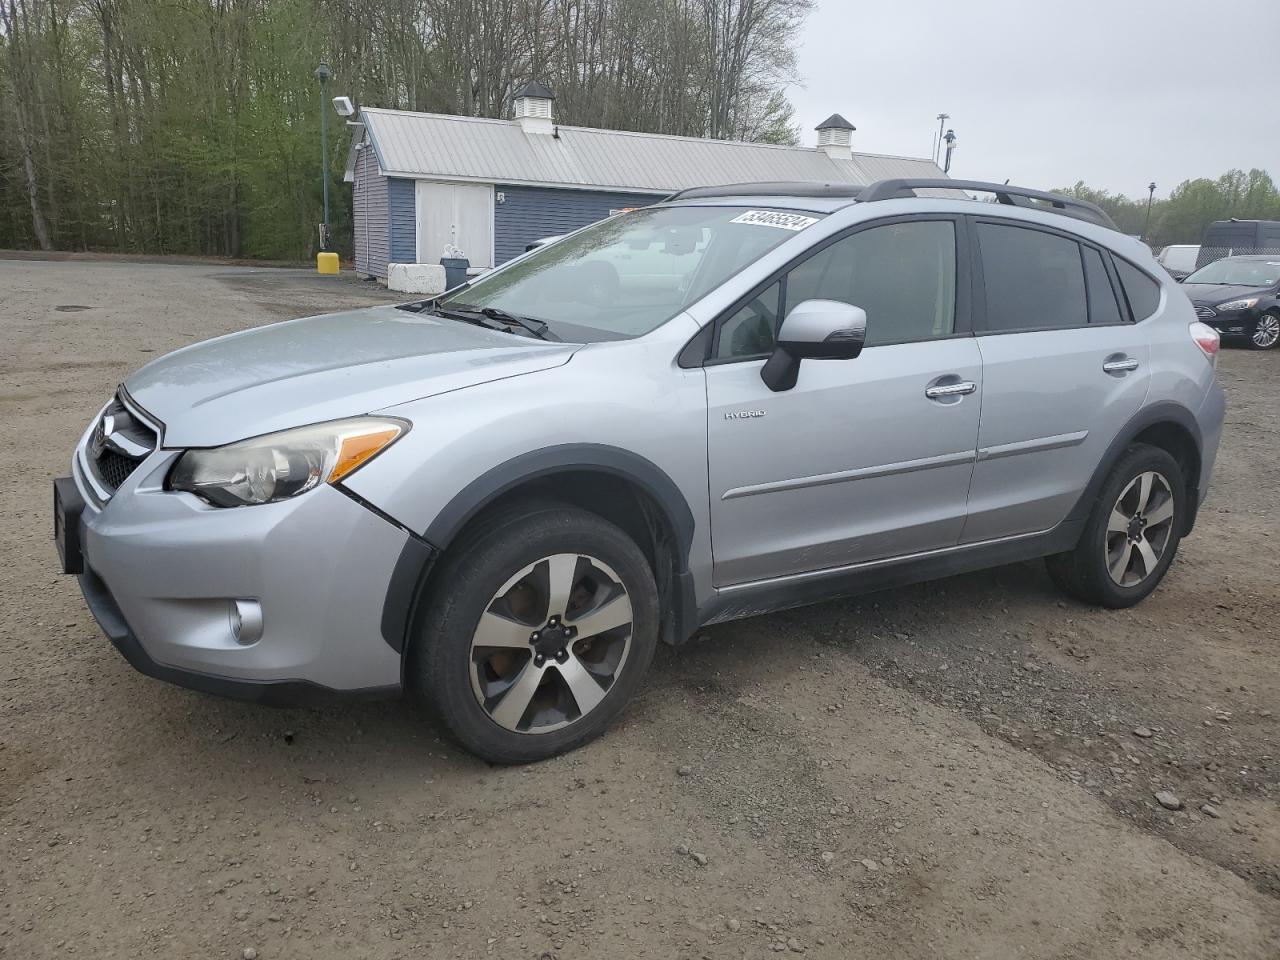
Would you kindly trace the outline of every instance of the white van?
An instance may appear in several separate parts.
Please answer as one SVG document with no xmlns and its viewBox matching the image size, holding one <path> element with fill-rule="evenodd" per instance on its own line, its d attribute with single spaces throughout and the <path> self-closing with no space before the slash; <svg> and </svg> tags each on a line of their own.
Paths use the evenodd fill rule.
<svg viewBox="0 0 1280 960">
<path fill-rule="evenodd" d="M 1195 270 L 1200 249 L 1200 245 L 1169 245 L 1162 249 L 1155 259 L 1176 279 L 1181 280 Z"/>
</svg>

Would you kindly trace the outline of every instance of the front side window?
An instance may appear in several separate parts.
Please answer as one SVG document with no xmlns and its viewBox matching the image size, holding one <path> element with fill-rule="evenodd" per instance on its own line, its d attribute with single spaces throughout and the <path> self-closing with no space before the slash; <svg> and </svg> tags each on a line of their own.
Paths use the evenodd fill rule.
<svg viewBox="0 0 1280 960">
<path fill-rule="evenodd" d="M 786 279 L 785 314 L 805 300 L 822 299 L 842 301 L 862 308 L 867 314 L 867 346 L 944 337 L 954 332 L 956 287 L 955 227 L 951 221 L 906 221 L 867 229 L 835 242 L 793 269 Z"/>
<path fill-rule="evenodd" d="M 777 281 L 722 321 L 714 355 L 717 360 L 736 359 L 760 356 L 772 352 L 775 342 L 775 333 L 777 329 L 781 294 L 781 281 Z"/>
<path fill-rule="evenodd" d="M 540 249 L 488 277 L 481 278 L 453 294 L 441 306 L 459 310 L 494 309 L 543 321 L 562 339 L 587 342 L 631 338 L 652 331 L 773 248 L 820 220 L 820 214 L 723 206 L 672 206 L 645 208 L 609 218 L 566 239 Z"/>
<path fill-rule="evenodd" d="M 985 330 L 992 332 L 1078 327 L 1087 324 L 1089 317 L 1080 247 L 1074 240 L 1032 229 L 988 223 L 978 223 L 978 231 L 986 298 Z"/>
</svg>

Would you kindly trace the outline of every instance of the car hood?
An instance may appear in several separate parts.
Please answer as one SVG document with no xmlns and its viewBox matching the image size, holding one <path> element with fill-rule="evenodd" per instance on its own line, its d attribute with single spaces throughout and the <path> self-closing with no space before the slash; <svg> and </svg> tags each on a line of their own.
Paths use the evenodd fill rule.
<svg viewBox="0 0 1280 960">
<path fill-rule="evenodd" d="M 124 386 L 134 401 L 164 424 L 164 445 L 169 447 L 214 446 L 286 428 L 362 414 L 444 392 L 563 365 L 580 345 L 555 343 L 386 306 L 306 318 L 248 330 L 191 345 L 150 362 L 127 379 Z"/>
<path fill-rule="evenodd" d="M 1182 287 L 1194 304 L 1211 306 L 1241 298 L 1266 296 L 1266 288 L 1238 285 L 1190 284 L 1183 283 Z"/>
</svg>

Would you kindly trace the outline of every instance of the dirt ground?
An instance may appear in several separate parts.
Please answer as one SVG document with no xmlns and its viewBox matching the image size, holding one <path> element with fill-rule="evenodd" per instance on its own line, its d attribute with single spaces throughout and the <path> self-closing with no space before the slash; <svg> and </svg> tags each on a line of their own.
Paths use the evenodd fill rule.
<svg viewBox="0 0 1280 960">
<path fill-rule="evenodd" d="M 661 650 L 643 694 L 608 736 L 569 756 L 527 768 L 493 769 L 461 752 L 401 702 L 358 704 L 314 712 L 269 710 L 173 688 L 136 674 L 97 631 L 72 579 L 58 576 L 51 540 L 49 478 L 65 473 L 74 440 L 117 383 L 149 357 L 199 339 L 271 320 L 387 300 L 377 286 L 294 271 L 199 265 L 0 261 L 0 445 L 16 468 L 0 484 L 0 958 L 85 957 L 318 958 L 754 958 L 794 952 L 822 958 L 1280 958 L 1280 610 L 1276 588 L 1280 541 L 1280 356 L 1227 350 L 1219 369 L 1230 394 L 1229 420 L 1211 498 L 1164 586 L 1136 610 L 1104 613 L 1061 599 L 1035 562 L 717 627 L 681 651 Z M 1172 790 L 1185 809 L 1163 810 L 1152 795 Z"/>
</svg>

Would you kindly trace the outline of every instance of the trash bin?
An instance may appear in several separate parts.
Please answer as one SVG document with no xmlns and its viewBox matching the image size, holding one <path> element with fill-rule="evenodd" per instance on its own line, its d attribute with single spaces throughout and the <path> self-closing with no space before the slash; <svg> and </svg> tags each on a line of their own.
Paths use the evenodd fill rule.
<svg viewBox="0 0 1280 960">
<path fill-rule="evenodd" d="M 470 266 L 469 260 L 465 258 L 444 257 L 439 261 L 445 271 L 445 284 L 446 290 L 450 290 L 467 282 L 467 272 Z"/>
</svg>

